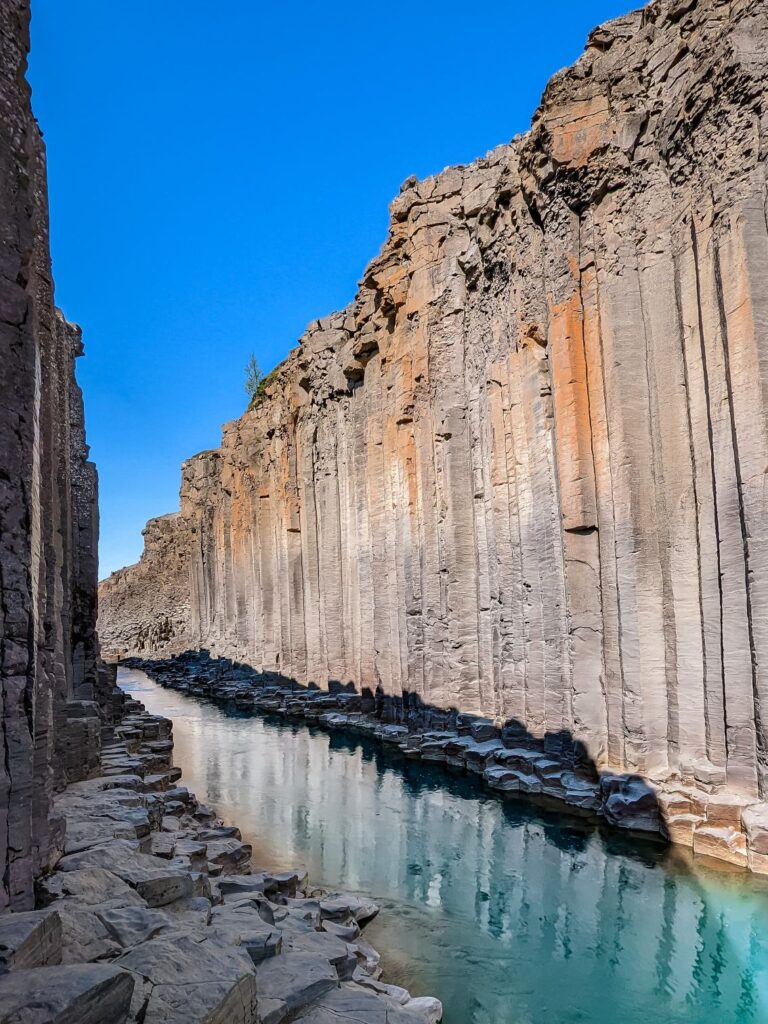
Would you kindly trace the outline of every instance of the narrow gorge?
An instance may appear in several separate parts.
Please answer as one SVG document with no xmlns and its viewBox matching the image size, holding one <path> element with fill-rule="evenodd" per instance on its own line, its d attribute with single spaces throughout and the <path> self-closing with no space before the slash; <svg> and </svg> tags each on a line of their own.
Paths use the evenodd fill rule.
<svg viewBox="0 0 768 1024">
<path fill-rule="evenodd" d="M 46 156 L 41 134 L 31 110 L 27 71 L 30 17 L 29 0 L 0 2 L 0 726 L 0 1024 L 258 1024 L 389 1021 L 393 1024 L 437 1024 L 443 1013 L 439 1001 L 381 981 L 380 955 L 362 938 L 362 929 L 380 910 L 372 899 L 312 883 L 303 868 L 253 870 L 251 844 L 179 782 L 183 771 L 173 761 L 172 721 L 148 711 L 116 685 L 116 668 L 103 662 L 96 630 L 98 559 L 97 475 L 85 438 L 83 399 L 73 368 L 83 349 L 80 329 L 66 320 L 54 304 L 49 242 Z"/>
<path fill-rule="evenodd" d="M 456 712 L 488 718 L 510 746 L 530 744 L 570 765 L 643 781 L 661 801 L 662 831 L 705 852 L 767 871 L 764 809 L 768 694 L 768 557 L 765 478 L 768 455 L 768 248 L 766 173 L 768 14 L 763 0 L 659 0 L 593 31 L 580 61 L 550 81 L 529 131 L 477 161 L 422 181 L 407 179 L 392 205 L 389 235 L 348 309 L 313 323 L 241 418 L 225 426 L 221 448 L 190 458 L 183 466 L 180 511 L 147 524 L 143 558 L 100 584 L 100 633 L 111 655 L 150 660 L 201 649 L 290 683 L 352 686 L 397 720 L 429 726 L 435 713 Z"/>
<path fill-rule="evenodd" d="M 580 60 L 550 80 L 528 131 L 472 163 L 404 183 L 392 204 L 388 235 L 347 309 L 311 323 L 295 349 L 257 387 L 245 413 L 224 427 L 221 446 L 183 462 L 179 510 L 146 523 L 142 559 L 98 582 L 99 489 L 76 372 L 84 335 L 56 306 L 50 247 L 46 151 L 28 83 L 31 0 L 0 0 L 0 1024 L 624 1024 L 766 1024 L 768 996 L 768 0 L 658 0 L 593 30 Z M 190 22 L 210 55 L 211 12 L 180 3 L 185 21 L 152 35 L 153 47 Z M 120 37 L 116 11 L 146 25 L 130 5 L 101 5 L 98 46 Z M 205 121 L 184 90 L 200 70 L 181 44 L 184 106 Z M 154 188 L 157 156 L 147 144 L 137 158 Z M 140 112 L 135 80 L 120 69 L 115 77 Z M 85 337 L 118 349 L 98 318 Z M 246 2 L 221 14 L 231 39 L 234 14 L 254 15 Z M 213 61 L 219 113 L 230 100 Z M 183 315 L 162 291 L 180 340 Z M 81 56 L 51 32 L 72 68 Z M 161 108 L 151 73 L 144 101 Z M 122 144 L 131 133 L 110 106 Z M 87 88 L 104 83 L 88 61 Z M 114 178 L 107 191 L 131 211 Z M 110 245 L 126 243 L 109 219 Z"/>
</svg>

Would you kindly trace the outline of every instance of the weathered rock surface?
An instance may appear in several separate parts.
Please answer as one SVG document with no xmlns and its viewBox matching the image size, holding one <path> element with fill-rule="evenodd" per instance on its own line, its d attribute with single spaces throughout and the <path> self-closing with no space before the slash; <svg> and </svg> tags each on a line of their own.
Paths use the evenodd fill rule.
<svg viewBox="0 0 768 1024">
<path fill-rule="evenodd" d="M 394 202 L 389 236 L 348 309 L 313 324 L 250 411 L 225 427 L 222 445 L 183 464 L 180 513 L 149 524 L 144 559 L 102 584 L 100 630 L 112 652 L 146 657 L 202 648 L 266 672 L 317 684 L 350 683 L 404 714 L 453 708 L 488 719 L 474 739 L 492 742 L 494 725 L 542 743 L 547 754 L 590 760 L 599 770 L 757 801 L 765 790 L 768 690 L 768 320 L 766 198 L 768 7 L 760 0 L 660 0 L 593 31 L 582 58 L 549 84 L 529 132 L 474 163 L 406 184 Z M 627 792 L 611 797 L 617 816 L 648 819 Z"/>
<path fill-rule="evenodd" d="M 0 915 L 0 974 L 10 970 L 28 969 L 42 966 L 59 964 L 61 960 L 62 934 L 61 918 L 55 909 L 15 913 Z"/>
<path fill-rule="evenodd" d="M 130 971 L 137 981 L 132 1010 L 133 1018 L 148 1024 L 203 1022 L 207 1024 L 254 1024 L 257 1009 L 256 988 L 253 964 L 243 950 L 219 941 L 216 936 L 182 933 L 142 944 L 116 961 L 116 965 Z"/>
<path fill-rule="evenodd" d="M 61 821 L 52 811 L 54 789 L 97 768 L 105 679 L 100 680 L 95 627 L 97 587 L 97 478 L 85 441 L 82 395 L 74 377 L 74 361 L 82 352 L 80 329 L 66 322 L 54 304 L 49 252 L 45 154 L 40 132 L 31 112 L 26 70 L 29 12 L 27 0 L 7 0 L 0 7 L 0 397 L 0 748 L 0 910 L 33 908 L 33 878 L 54 862 L 62 847 Z"/>
<path fill-rule="evenodd" d="M 116 721 L 104 731 L 100 771 L 131 757 L 136 774 L 104 774 L 72 784 L 55 798 L 55 812 L 66 818 L 67 836 L 78 836 L 78 850 L 61 858 L 52 872 L 37 880 L 38 911 L 0 914 L 0 1023 L 15 1024 L 154 1024 L 275 1024 L 314 1005 L 316 1000 L 352 980 L 373 985 L 369 1016 L 358 1016 L 357 1024 L 385 1020 L 394 990 L 402 994 L 395 1005 L 413 1010 L 404 1020 L 430 1024 L 442 1015 L 437 1000 L 412 999 L 407 991 L 379 983 L 379 955 L 360 938 L 361 927 L 379 911 L 378 905 L 360 895 L 310 888 L 304 868 L 252 873 L 250 846 L 240 840 L 236 826 L 225 826 L 185 788 L 177 785 L 178 772 L 171 767 L 173 744 L 170 721 L 147 713 L 140 703 L 122 696 Z"/>
<path fill-rule="evenodd" d="M 79 964 L 17 971 L 0 976 L 0 1024 L 120 1024 L 128 1020 L 134 981 L 130 974 L 114 966 L 97 964 Z"/>
</svg>

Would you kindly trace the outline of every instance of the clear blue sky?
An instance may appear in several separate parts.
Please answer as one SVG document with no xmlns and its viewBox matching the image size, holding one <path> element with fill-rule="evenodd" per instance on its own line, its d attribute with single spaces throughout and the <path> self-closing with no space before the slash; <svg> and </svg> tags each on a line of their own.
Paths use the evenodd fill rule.
<svg viewBox="0 0 768 1024">
<path fill-rule="evenodd" d="M 138 558 L 145 519 L 177 509 L 180 461 L 219 442 L 221 424 L 244 409 L 243 368 L 253 350 L 265 372 L 285 357 L 310 320 L 342 307 L 352 298 L 358 278 L 385 238 L 388 203 L 410 173 L 423 177 L 454 163 L 468 162 L 527 128 L 547 78 L 579 56 L 589 29 L 638 5 L 630 0 L 551 0 L 537 3 L 412 0 L 410 4 L 212 2 L 205 0 L 33 0 L 31 75 L 34 109 L 47 138 L 54 269 L 58 305 L 83 327 L 87 355 L 78 365 L 86 400 L 88 435 L 101 480 L 101 576 Z"/>
</svg>

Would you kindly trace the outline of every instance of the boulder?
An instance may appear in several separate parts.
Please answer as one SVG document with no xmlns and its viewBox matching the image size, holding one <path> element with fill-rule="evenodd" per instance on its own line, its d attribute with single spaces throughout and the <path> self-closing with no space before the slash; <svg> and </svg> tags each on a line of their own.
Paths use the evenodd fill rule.
<svg viewBox="0 0 768 1024">
<path fill-rule="evenodd" d="M 638 776 L 623 776 L 606 773 L 600 779 L 601 810 L 608 822 L 614 826 L 641 831 L 662 832 L 663 826 L 657 797 L 653 788 L 644 780 Z"/>
<path fill-rule="evenodd" d="M 259 995 L 259 1013 L 262 1024 L 279 1024 L 286 1016 L 313 1001 L 338 985 L 337 973 L 325 957 L 319 954 L 298 952 L 287 952 L 263 962 L 256 969 L 257 984 Z"/>
<path fill-rule="evenodd" d="M 231 945 L 242 947 L 248 954 L 254 964 L 258 964 L 269 958 L 281 953 L 283 936 L 279 930 L 264 922 L 256 911 L 213 916 L 210 927 L 211 931 Z"/>
<path fill-rule="evenodd" d="M 320 901 L 320 910 L 322 919 L 327 920 L 345 921 L 350 918 L 354 919 L 360 925 L 378 915 L 380 907 L 373 900 L 347 893 L 330 893 Z"/>
<path fill-rule="evenodd" d="M 44 905 L 61 898 L 71 897 L 83 904 L 102 904 L 108 901 L 112 904 L 133 905 L 145 906 L 145 902 L 131 887 L 113 872 L 99 867 L 85 867 L 76 870 L 58 871 L 37 881 L 37 900 Z"/>
<path fill-rule="evenodd" d="M 354 944 L 349 944 L 349 949 L 355 956 L 357 960 L 357 971 L 360 971 L 369 976 L 377 977 L 381 974 L 380 967 L 380 953 L 366 942 L 358 938 Z"/>
<path fill-rule="evenodd" d="M 273 872 L 272 877 L 275 881 L 280 892 L 292 895 L 299 889 L 304 889 L 308 883 L 308 872 L 303 868 L 295 868 L 290 870 Z"/>
<path fill-rule="evenodd" d="M 65 857 L 59 863 L 59 869 L 65 872 L 86 868 L 99 867 L 110 871 L 134 888 L 150 907 L 162 906 L 176 899 L 193 894 L 193 881 L 189 873 L 168 868 L 161 859 L 140 853 L 126 840 L 116 840 L 109 844 Z"/>
<path fill-rule="evenodd" d="M 360 927 L 355 920 L 349 924 L 344 924 L 328 919 L 321 922 L 322 931 L 323 930 L 342 939 L 347 942 L 354 942 L 360 934 Z"/>
<path fill-rule="evenodd" d="M 476 719 L 469 724 L 469 732 L 471 736 L 477 743 L 499 739 L 500 731 L 496 725 L 489 719 Z"/>
<path fill-rule="evenodd" d="M 500 740 L 492 738 L 481 741 L 473 741 L 471 745 L 467 745 L 463 755 L 467 769 L 478 774 L 482 774 L 486 765 L 490 762 L 498 751 L 504 748 Z"/>
<path fill-rule="evenodd" d="M 301 934 L 291 935 L 288 941 L 289 948 L 295 951 L 320 954 L 336 969 L 338 977 L 343 980 L 349 980 L 358 964 L 354 946 L 327 932 L 314 930 Z"/>
<path fill-rule="evenodd" d="M 108 908 L 102 910 L 96 908 L 96 914 L 105 926 L 113 939 L 123 948 L 128 948 L 153 937 L 170 924 L 171 920 L 164 912 L 147 908 L 132 907 Z"/>
<path fill-rule="evenodd" d="M 176 840 L 175 847 L 175 856 L 182 856 L 187 857 L 193 870 L 203 870 L 205 866 L 207 858 L 207 845 L 193 838 L 183 837 Z"/>
<path fill-rule="evenodd" d="M 278 885 L 272 875 L 263 872 L 251 875 L 229 875 L 217 880 L 217 887 L 222 896 L 241 894 L 277 892 Z"/>
<path fill-rule="evenodd" d="M 0 974 L 11 970 L 28 969 L 61 963 L 62 945 L 62 929 L 61 920 L 56 910 L 51 908 L 45 910 L 0 914 Z"/>
<path fill-rule="evenodd" d="M 207 841 L 207 858 L 210 863 L 219 866 L 223 875 L 235 875 L 242 874 L 244 869 L 249 867 L 252 850 L 252 846 L 234 838 Z"/>
<path fill-rule="evenodd" d="M 243 948 L 231 945 L 209 930 L 210 934 L 184 931 L 160 936 L 136 947 L 115 961 L 116 966 L 130 972 L 137 982 L 132 1007 L 133 1019 L 144 1024 L 255 1024 L 257 1010 L 255 968 L 248 954 Z"/>
<path fill-rule="evenodd" d="M 696 829 L 701 823 L 701 818 L 695 815 L 689 814 L 675 814 L 665 818 L 665 826 L 667 835 L 671 842 L 689 847 L 693 846 L 694 834 Z"/>
<path fill-rule="evenodd" d="M 311 1005 L 292 1018 L 295 1024 L 434 1024 L 434 1009 L 408 1004 L 403 1005 L 383 994 L 379 994 L 354 983 L 348 983 L 324 994 Z M 418 1001 L 411 1000 L 412 1004 Z"/>
<path fill-rule="evenodd" d="M 212 905 L 210 899 L 202 896 L 192 896 L 180 899 L 164 906 L 162 912 L 169 918 L 172 927 L 195 929 L 207 927 L 211 920 Z"/>
<path fill-rule="evenodd" d="M 439 1024 L 443 1016 L 443 1010 L 442 1003 L 436 998 L 427 996 L 411 998 L 405 1005 L 405 1009 L 410 1013 L 416 1015 L 427 1024 Z"/>
<path fill-rule="evenodd" d="M 541 793 L 542 785 L 538 777 L 532 774 L 528 774 L 518 769 L 494 764 L 487 767 L 483 772 L 483 777 L 486 783 L 493 789 L 504 792 L 523 793 Z"/>
<path fill-rule="evenodd" d="M 64 898 L 55 905 L 61 921 L 62 933 L 62 951 L 61 960 L 63 964 L 74 965 L 101 960 L 119 955 L 122 949 L 96 911 L 110 909 L 110 901 L 100 905 L 91 905 L 72 898 Z"/>
<path fill-rule="evenodd" d="M 134 985 L 131 975 L 113 965 L 95 964 L 79 964 L 68 966 L 52 966 L 8 972 L 0 977 L 0 1024 L 124 1024 L 128 1019 Z"/>
</svg>

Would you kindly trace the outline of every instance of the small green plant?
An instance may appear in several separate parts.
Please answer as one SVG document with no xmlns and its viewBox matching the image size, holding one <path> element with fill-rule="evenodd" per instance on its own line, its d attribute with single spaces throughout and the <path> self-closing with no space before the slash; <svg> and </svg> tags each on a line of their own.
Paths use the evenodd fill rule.
<svg viewBox="0 0 768 1024">
<path fill-rule="evenodd" d="M 264 379 L 264 376 L 260 368 L 257 360 L 253 352 L 245 368 L 245 389 L 249 399 L 249 405 L 252 404 L 260 392 L 260 387 Z"/>
</svg>

